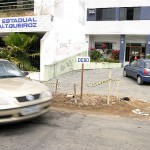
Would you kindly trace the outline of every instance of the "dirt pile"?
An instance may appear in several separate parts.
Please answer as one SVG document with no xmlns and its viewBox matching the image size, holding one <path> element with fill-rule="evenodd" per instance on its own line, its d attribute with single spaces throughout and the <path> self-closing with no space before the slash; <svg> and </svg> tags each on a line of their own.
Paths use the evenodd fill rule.
<svg viewBox="0 0 150 150">
<path fill-rule="evenodd" d="M 148 103 L 133 99 L 130 99 L 128 102 L 128 99 L 120 100 L 113 96 L 110 97 L 110 105 L 107 105 L 107 96 L 105 95 L 94 95 L 89 94 L 83 95 L 82 101 L 79 96 L 76 96 L 76 98 L 71 97 L 67 97 L 67 95 L 63 94 L 56 94 L 58 95 L 54 95 L 54 100 L 52 106 L 56 108 L 62 108 L 71 110 L 75 111 L 85 111 L 90 113 L 94 113 L 112 115 L 116 115 L 124 117 L 128 117 L 145 118 L 149 118 L 150 120 L 150 103 Z M 132 111 L 137 109 L 142 111 L 146 113 L 148 115 L 137 114 Z"/>
</svg>

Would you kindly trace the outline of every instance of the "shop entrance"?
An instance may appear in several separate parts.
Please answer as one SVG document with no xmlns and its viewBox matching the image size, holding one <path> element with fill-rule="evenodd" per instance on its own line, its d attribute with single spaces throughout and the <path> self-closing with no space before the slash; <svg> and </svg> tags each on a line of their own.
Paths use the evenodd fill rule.
<svg viewBox="0 0 150 150">
<path fill-rule="evenodd" d="M 125 61 L 126 61 L 130 62 L 133 61 L 135 56 L 139 57 L 139 59 L 141 54 L 145 54 L 145 44 L 134 44 L 136 43 L 132 44 L 133 43 L 127 43 L 126 46 L 126 52 Z"/>
</svg>

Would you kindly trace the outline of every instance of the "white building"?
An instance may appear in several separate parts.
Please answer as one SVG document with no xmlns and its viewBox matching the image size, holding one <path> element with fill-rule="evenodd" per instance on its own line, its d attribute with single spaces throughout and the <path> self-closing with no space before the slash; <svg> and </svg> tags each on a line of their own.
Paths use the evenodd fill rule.
<svg viewBox="0 0 150 150">
<path fill-rule="evenodd" d="M 86 12 L 85 5 L 85 0 L 26 0 L 26 2 L 29 1 L 34 4 L 33 6 L 34 14 L 33 16 L 0 18 L 0 30 L 1 34 L 8 34 L 11 32 L 33 32 L 40 33 L 44 35 L 40 43 L 40 80 L 48 80 L 61 74 L 72 70 L 75 60 L 74 58 L 78 55 L 87 54 L 87 46 L 85 36 L 85 16 Z M 19 5 L 16 7 L 19 8 L 21 2 L 23 6 L 23 0 L 11 0 Z M 12 2 L 8 2 L 10 7 L 12 7 L 10 4 Z"/>
<path fill-rule="evenodd" d="M 69 71 L 73 70 L 75 62 L 76 55 L 87 55 L 87 51 L 92 47 L 96 49 L 100 49 L 102 44 L 106 43 L 108 49 L 120 50 L 120 62 L 123 64 L 130 61 L 130 54 L 144 53 L 145 55 L 150 52 L 150 0 L 132 0 L 128 1 L 122 0 L 77 0 L 26 0 L 33 4 L 33 8 L 34 12 L 32 16 L 18 17 L 0 18 L 0 32 L 1 34 L 13 32 L 33 32 L 40 33 L 44 35 L 40 43 L 40 80 L 48 80 L 59 75 Z M 18 4 L 18 5 L 23 4 L 23 0 L 11 0 L 14 2 Z"/>
<path fill-rule="evenodd" d="M 125 63 L 125 62 L 129 62 L 131 58 L 130 59 L 131 54 L 138 54 L 144 53 L 145 55 L 150 52 L 150 1 L 148 0 L 129 0 L 131 1 L 123 0 L 104 0 L 106 1 L 98 0 L 87 0 L 87 13 L 86 30 L 86 34 L 88 38 L 89 43 L 89 47 L 92 47 L 98 49 L 101 47 L 102 43 L 106 43 L 108 48 L 110 48 L 116 50 L 120 50 L 120 62 Z"/>
</svg>

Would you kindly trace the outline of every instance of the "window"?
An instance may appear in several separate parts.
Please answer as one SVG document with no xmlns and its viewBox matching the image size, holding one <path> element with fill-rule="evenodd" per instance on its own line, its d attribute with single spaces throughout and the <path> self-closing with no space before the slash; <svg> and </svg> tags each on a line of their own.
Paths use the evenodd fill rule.
<svg viewBox="0 0 150 150">
<path fill-rule="evenodd" d="M 144 65 L 146 69 L 150 69 L 150 61 L 146 61 L 148 62 L 144 62 L 146 63 Z"/>
<path fill-rule="evenodd" d="M 140 20 L 140 9 L 141 11 L 140 7 L 129 7 L 127 8 L 120 8 L 120 20 Z"/>
<path fill-rule="evenodd" d="M 96 21 L 108 21 L 115 20 L 115 8 L 97 8 L 96 11 Z"/>
<path fill-rule="evenodd" d="M 16 11 L 25 10 L 34 10 L 34 0 L 19 0 L 21 1 L 17 0 L 1 0 L 0 3 L 0 11 L 6 11 L 6 12 L 14 10 Z"/>
<path fill-rule="evenodd" d="M 142 68 L 142 62 L 139 60 L 138 59 L 136 66 L 140 68 L 141 66 Z"/>
<path fill-rule="evenodd" d="M 112 43 L 102 42 L 95 42 L 95 49 L 112 49 Z"/>
<path fill-rule="evenodd" d="M 137 63 L 136 59 L 135 62 L 134 60 L 131 64 L 131 66 L 135 67 Z"/>
<path fill-rule="evenodd" d="M 133 20 L 134 10 L 134 8 L 127 8 L 127 14 L 126 19 L 129 20 Z"/>
</svg>

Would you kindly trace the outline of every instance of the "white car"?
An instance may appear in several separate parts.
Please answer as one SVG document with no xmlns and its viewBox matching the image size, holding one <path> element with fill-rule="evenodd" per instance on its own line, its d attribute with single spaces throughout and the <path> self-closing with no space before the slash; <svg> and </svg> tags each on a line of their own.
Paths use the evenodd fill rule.
<svg viewBox="0 0 150 150">
<path fill-rule="evenodd" d="M 51 104 L 52 100 L 52 93 L 51 93 L 49 88 L 41 83 L 30 79 L 30 78 L 25 77 L 25 73 L 23 72 L 19 69 L 13 64 L 9 61 L 1 59 L 0 60 L 0 124 L 4 123 L 8 123 L 26 120 L 29 119 L 39 116 L 49 111 L 50 109 Z"/>
</svg>

